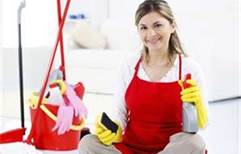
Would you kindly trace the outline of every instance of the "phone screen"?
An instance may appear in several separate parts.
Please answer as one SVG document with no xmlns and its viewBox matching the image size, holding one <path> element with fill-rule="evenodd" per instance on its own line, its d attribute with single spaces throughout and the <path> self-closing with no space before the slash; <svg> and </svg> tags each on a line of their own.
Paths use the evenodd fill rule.
<svg viewBox="0 0 241 154">
<path fill-rule="evenodd" d="M 116 133 L 118 128 L 118 125 L 111 120 L 107 115 L 105 112 L 103 112 L 101 118 L 101 122 L 107 129 L 112 130 L 110 131 Z"/>
</svg>

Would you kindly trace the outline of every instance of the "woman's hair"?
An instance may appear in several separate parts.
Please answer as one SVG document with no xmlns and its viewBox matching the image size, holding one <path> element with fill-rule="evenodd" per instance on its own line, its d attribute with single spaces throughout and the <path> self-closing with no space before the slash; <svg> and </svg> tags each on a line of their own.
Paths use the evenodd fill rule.
<svg viewBox="0 0 241 154">
<path fill-rule="evenodd" d="M 142 17 L 151 12 L 156 12 L 158 13 L 165 18 L 172 24 L 176 25 L 172 11 L 167 2 L 163 0 L 146 0 L 140 4 L 136 12 L 135 17 L 135 22 L 136 26 L 137 26 Z M 174 54 L 182 54 L 186 55 L 183 50 L 180 40 L 176 31 L 176 30 L 171 34 L 169 42 L 169 56 L 170 60 L 171 60 Z M 147 55 L 148 55 L 148 48 L 144 46 L 144 50 Z"/>
</svg>

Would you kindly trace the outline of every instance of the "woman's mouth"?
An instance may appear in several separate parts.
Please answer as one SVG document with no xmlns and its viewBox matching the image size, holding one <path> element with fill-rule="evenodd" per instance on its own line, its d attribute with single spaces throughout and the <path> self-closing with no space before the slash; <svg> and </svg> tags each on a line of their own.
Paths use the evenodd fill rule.
<svg viewBox="0 0 241 154">
<path fill-rule="evenodd" d="M 147 43 L 151 45 L 153 45 L 157 44 L 160 40 L 160 38 L 153 38 L 155 39 L 151 39 L 147 40 Z"/>
</svg>

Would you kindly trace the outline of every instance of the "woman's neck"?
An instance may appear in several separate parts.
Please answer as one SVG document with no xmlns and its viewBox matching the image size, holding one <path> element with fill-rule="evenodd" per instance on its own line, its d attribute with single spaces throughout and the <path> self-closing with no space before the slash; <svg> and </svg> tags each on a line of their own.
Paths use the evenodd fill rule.
<svg viewBox="0 0 241 154">
<path fill-rule="evenodd" d="M 149 56 L 148 59 L 148 61 L 146 61 L 147 65 L 152 66 L 167 66 L 171 64 L 171 63 L 168 50 L 164 51 L 161 51 L 163 52 L 157 51 L 149 51 L 147 56 Z"/>
</svg>

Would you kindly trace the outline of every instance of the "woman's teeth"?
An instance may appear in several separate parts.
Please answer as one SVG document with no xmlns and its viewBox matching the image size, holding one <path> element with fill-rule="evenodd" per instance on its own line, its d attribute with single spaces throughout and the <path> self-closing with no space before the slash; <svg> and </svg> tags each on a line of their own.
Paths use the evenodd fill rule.
<svg viewBox="0 0 241 154">
<path fill-rule="evenodd" d="M 154 44 L 158 42 L 160 39 L 159 38 L 157 39 L 148 40 L 148 41 L 150 44 Z"/>
</svg>

